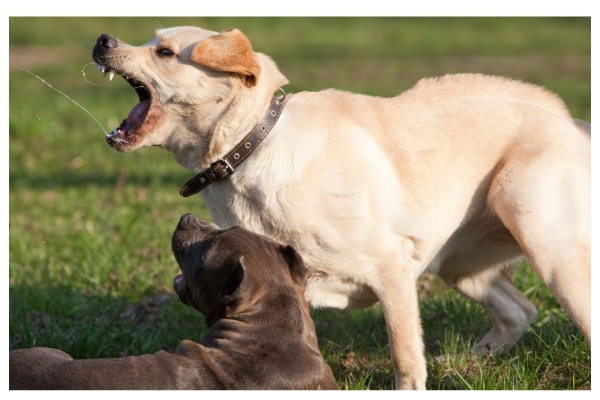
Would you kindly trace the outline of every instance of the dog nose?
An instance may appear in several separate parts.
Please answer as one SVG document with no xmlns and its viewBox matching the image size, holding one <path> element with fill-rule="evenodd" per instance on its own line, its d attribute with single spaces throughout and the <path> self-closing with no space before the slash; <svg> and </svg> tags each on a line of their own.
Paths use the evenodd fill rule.
<svg viewBox="0 0 600 400">
<path fill-rule="evenodd" d="M 98 37 L 96 44 L 101 47 L 106 49 L 110 49 L 115 48 L 118 46 L 118 42 L 115 38 L 108 34 L 103 34 Z"/>
<path fill-rule="evenodd" d="M 182 226 L 186 226 L 198 221 L 198 219 L 195 215 L 191 213 L 187 213 L 180 218 L 179 225 Z"/>
<path fill-rule="evenodd" d="M 198 229 L 201 231 L 207 230 L 210 231 L 219 227 L 213 223 L 209 221 L 203 220 L 199 220 L 193 213 L 188 213 L 181 217 L 178 225 L 178 229 Z"/>
</svg>

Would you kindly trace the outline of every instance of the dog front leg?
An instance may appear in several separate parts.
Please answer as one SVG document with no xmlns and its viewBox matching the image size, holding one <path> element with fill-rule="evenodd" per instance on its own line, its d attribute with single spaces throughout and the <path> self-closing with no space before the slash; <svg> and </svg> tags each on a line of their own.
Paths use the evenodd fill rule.
<svg viewBox="0 0 600 400">
<path fill-rule="evenodd" d="M 389 264 L 380 270 L 378 282 L 374 285 L 373 289 L 379 299 L 385 319 L 390 345 L 390 350 L 395 372 L 395 389 L 413 389 L 424 390 L 427 375 L 422 334 L 416 285 L 416 278 L 412 270 L 408 267 Z"/>
</svg>

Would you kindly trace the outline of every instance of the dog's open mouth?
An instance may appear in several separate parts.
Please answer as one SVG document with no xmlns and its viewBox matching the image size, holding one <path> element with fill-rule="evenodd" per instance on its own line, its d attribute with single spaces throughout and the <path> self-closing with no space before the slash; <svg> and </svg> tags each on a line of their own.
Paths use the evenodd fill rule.
<svg viewBox="0 0 600 400">
<path fill-rule="evenodd" d="M 142 126 L 147 121 L 151 106 L 152 99 L 150 91 L 144 83 L 113 68 L 97 64 L 95 68 L 107 75 L 111 81 L 116 73 L 121 76 L 135 89 L 139 99 L 138 104 L 133 107 L 129 113 L 126 119 L 123 120 L 121 124 L 110 133 L 106 137 L 107 142 L 112 146 L 118 145 L 119 148 L 124 144 L 131 142 Z"/>
</svg>

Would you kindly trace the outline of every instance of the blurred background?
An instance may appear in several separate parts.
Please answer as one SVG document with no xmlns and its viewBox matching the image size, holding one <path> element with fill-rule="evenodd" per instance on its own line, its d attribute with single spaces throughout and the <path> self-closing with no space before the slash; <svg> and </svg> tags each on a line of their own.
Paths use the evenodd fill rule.
<svg viewBox="0 0 600 400">
<path fill-rule="evenodd" d="M 10 18 L 9 88 L 10 222 L 10 349 L 45 345 L 60 348 L 79 358 L 111 357 L 174 349 L 182 338 L 199 340 L 206 330 L 203 317 L 177 302 L 170 284 L 178 269 L 170 251 L 170 237 L 180 215 L 189 212 L 210 219 L 200 195 L 185 199 L 178 195 L 180 186 L 195 174 L 180 167 L 166 151 L 154 148 L 128 154 L 117 153 L 105 144 L 101 127 L 85 112 L 29 73 L 36 74 L 83 106 L 108 130 L 118 125 L 137 101 L 137 95 L 120 76 L 109 82 L 91 64 L 91 49 L 100 33 L 108 33 L 136 46 L 149 41 L 155 29 L 188 24 L 218 31 L 239 27 L 251 40 L 255 51 L 269 54 L 291 82 L 285 89 L 289 92 L 334 88 L 380 96 L 394 96 L 414 85 L 421 78 L 451 73 L 474 72 L 502 75 L 542 85 L 562 96 L 574 117 L 590 121 L 591 81 L 591 18 L 167 18 Z M 521 389 L 590 388 L 590 352 L 574 326 L 526 264 L 516 274 L 517 283 L 539 308 L 540 316 L 511 355 L 497 360 L 473 360 L 460 356 L 490 328 L 483 310 L 442 285 L 436 278 L 424 277 L 419 282 L 429 370 L 428 387 L 435 389 Z M 392 388 L 393 378 L 384 323 L 378 306 L 367 310 L 343 312 L 324 310 L 313 311 L 322 350 L 342 387 L 350 389 Z"/>
</svg>

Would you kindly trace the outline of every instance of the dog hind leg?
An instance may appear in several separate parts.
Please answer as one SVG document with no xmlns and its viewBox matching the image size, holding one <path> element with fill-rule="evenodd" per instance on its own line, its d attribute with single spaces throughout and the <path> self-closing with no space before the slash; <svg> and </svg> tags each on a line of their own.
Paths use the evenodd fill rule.
<svg viewBox="0 0 600 400">
<path fill-rule="evenodd" d="M 532 266 L 582 333 L 587 341 L 591 345 L 591 206 L 591 171 L 589 167 L 589 152 L 577 143 L 562 146 L 550 145 L 533 154 L 517 155 L 504 166 L 492 183 L 488 198 L 489 204 L 520 245 Z"/>
<path fill-rule="evenodd" d="M 483 355 L 498 355 L 512 348 L 517 342 L 537 315 L 536 308 L 513 283 L 510 271 L 498 266 L 466 275 L 462 274 L 450 273 L 442 267 L 439 275 L 444 281 L 466 297 L 479 303 L 486 309 L 493 327 L 473 349 L 476 354 Z"/>
</svg>

